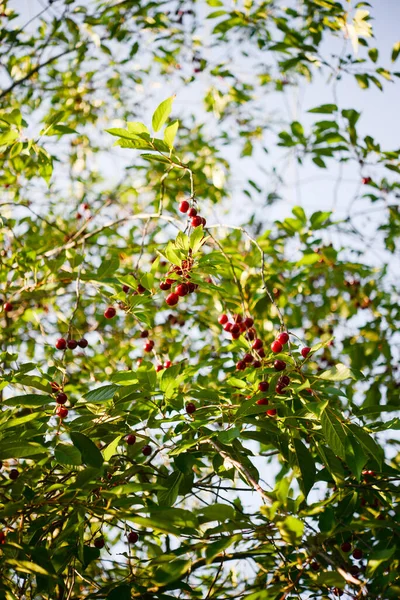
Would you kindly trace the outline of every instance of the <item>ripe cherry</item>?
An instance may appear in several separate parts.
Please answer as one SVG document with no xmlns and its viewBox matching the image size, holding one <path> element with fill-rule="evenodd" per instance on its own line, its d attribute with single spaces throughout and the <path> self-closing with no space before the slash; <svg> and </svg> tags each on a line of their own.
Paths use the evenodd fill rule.
<svg viewBox="0 0 400 600">
<path fill-rule="evenodd" d="M 369 177 L 363 177 L 362 180 L 362 184 L 364 185 L 368 185 L 372 181 L 371 177 L 367 176 Z"/>
<path fill-rule="evenodd" d="M 253 326 L 254 322 L 254 320 L 250 317 L 246 317 L 244 321 L 244 324 L 247 329 L 251 328 Z"/>
<path fill-rule="evenodd" d="M 254 360 L 253 363 L 253 367 L 256 368 L 261 368 L 262 364 L 261 361 L 257 360 Z"/>
<path fill-rule="evenodd" d="M 232 339 L 235 340 L 239 338 L 241 334 L 240 330 L 237 332 L 232 333 Z"/>
<path fill-rule="evenodd" d="M 149 331 L 147 330 L 142 330 L 140 334 L 140 338 L 147 338 L 149 335 Z"/>
<path fill-rule="evenodd" d="M 284 394 L 285 393 L 284 388 L 285 390 L 285 386 L 278 384 L 277 384 L 275 388 L 275 392 L 280 395 Z"/>
<path fill-rule="evenodd" d="M 18 479 L 19 475 L 19 471 L 16 469 L 11 469 L 9 475 L 9 476 L 11 480 L 15 480 Z"/>
<path fill-rule="evenodd" d="M 289 376 L 285 375 L 283 375 L 283 376 L 279 378 L 279 383 L 284 386 L 285 386 L 289 385 L 290 381 L 290 380 Z"/>
<path fill-rule="evenodd" d="M 128 292 L 129 294 L 130 288 L 130 287 L 126 285 L 123 285 L 122 287 L 122 291 L 127 294 Z"/>
<path fill-rule="evenodd" d="M 222 325 L 226 325 L 224 324 L 228 323 L 228 316 L 226 314 L 222 314 L 218 319 L 218 322 Z"/>
<path fill-rule="evenodd" d="M 246 362 L 243 360 L 239 360 L 236 364 L 236 369 L 240 371 L 242 371 L 246 369 Z"/>
<path fill-rule="evenodd" d="M 64 338 L 60 338 L 56 341 L 55 346 L 58 350 L 62 350 L 66 349 L 67 345 L 67 343 L 65 339 Z"/>
<path fill-rule="evenodd" d="M 65 404 L 68 398 L 66 394 L 62 392 L 58 394 L 57 393 L 56 400 L 57 404 L 61 405 Z"/>
<path fill-rule="evenodd" d="M 172 284 L 165 280 L 166 281 L 161 281 L 160 285 L 160 289 L 164 291 L 166 291 L 170 289 Z"/>
<path fill-rule="evenodd" d="M 88 342 L 85 338 L 81 338 L 77 343 L 79 347 L 83 349 L 87 347 L 88 346 Z"/>
<path fill-rule="evenodd" d="M 162 364 L 158 364 L 157 366 L 156 364 L 156 372 L 159 372 L 164 369 L 164 366 Z"/>
<path fill-rule="evenodd" d="M 253 362 L 253 358 L 251 354 L 247 353 L 246 353 L 243 358 L 243 361 L 247 364 L 249 364 Z"/>
<path fill-rule="evenodd" d="M 61 405 L 58 405 L 56 408 L 56 414 L 62 419 L 66 418 L 68 415 L 68 409 L 65 407 Z"/>
<path fill-rule="evenodd" d="M 150 456 L 152 452 L 151 446 L 149 445 L 145 445 L 142 449 L 142 454 L 145 456 Z"/>
<path fill-rule="evenodd" d="M 279 353 L 282 351 L 283 347 L 280 341 L 276 340 L 271 344 L 271 351 L 274 353 Z"/>
<path fill-rule="evenodd" d="M 266 398 L 262 398 L 256 401 L 257 406 L 258 405 L 268 405 L 269 403 L 268 399 Z"/>
<path fill-rule="evenodd" d="M 169 368 L 173 365 L 172 364 L 171 360 L 166 360 L 164 363 L 164 367 L 167 368 Z"/>
<path fill-rule="evenodd" d="M 341 550 L 345 553 L 349 553 L 351 551 L 352 547 L 351 543 L 347 541 L 345 542 L 343 542 L 341 546 Z"/>
<path fill-rule="evenodd" d="M 311 348 L 309 347 L 305 347 L 301 349 L 301 353 L 304 359 L 305 358 L 306 358 L 310 352 L 311 350 Z"/>
<path fill-rule="evenodd" d="M 9 302 L 5 302 L 3 306 L 4 311 L 7 312 L 11 312 L 13 309 L 13 305 Z"/>
<path fill-rule="evenodd" d="M 180 283 L 175 289 L 176 294 L 181 297 L 182 297 L 188 294 L 189 290 L 189 288 L 187 284 L 183 283 Z"/>
<path fill-rule="evenodd" d="M 129 445 L 134 445 L 136 441 L 136 436 L 133 434 L 128 434 L 125 439 L 126 443 Z"/>
<path fill-rule="evenodd" d="M 264 358 L 265 356 L 265 352 L 263 348 L 259 349 L 261 350 L 257 350 L 258 355 L 260 358 Z"/>
<path fill-rule="evenodd" d="M 130 544 L 134 544 L 138 541 L 139 537 L 137 533 L 132 531 L 128 533 L 128 541 Z"/>
<path fill-rule="evenodd" d="M 188 285 L 188 289 L 189 293 L 193 293 L 198 287 L 198 285 L 192 282 L 189 282 Z"/>
<path fill-rule="evenodd" d="M 240 334 L 240 326 L 236 323 L 234 324 L 233 324 L 230 330 L 231 333 L 235 335 L 236 334 Z"/>
<path fill-rule="evenodd" d="M 183 213 L 187 213 L 189 209 L 189 202 L 185 200 L 179 204 L 179 211 Z"/>
<path fill-rule="evenodd" d="M 108 307 L 104 312 L 104 317 L 107 319 L 111 319 L 115 317 L 116 313 L 116 309 L 113 307 Z"/>
<path fill-rule="evenodd" d="M 263 341 L 261 339 L 257 338 L 256 338 L 253 343 L 252 345 L 252 349 L 256 350 L 260 350 L 263 346 Z"/>
<path fill-rule="evenodd" d="M 310 564 L 311 569 L 316 572 L 317 571 L 320 569 L 320 566 L 318 562 L 314 561 Z"/>
<path fill-rule="evenodd" d="M 342 589 L 335 587 L 333 590 L 334 595 L 341 597 L 344 593 Z"/>
<path fill-rule="evenodd" d="M 187 213 L 190 218 L 192 218 L 197 216 L 197 210 L 193 207 L 189 209 Z"/>
<path fill-rule="evenodd" d="M 255 331 L 254 329 L 249 329 L 246 334 L 246 338 L 250 341 L 252 341 L 254 340 L 256 336 Z"/>
<path fill-rule="evenodd" d="M 223 328 L 225 330 L 223 331 L 231 332 L 233 325 L 231 322 L 229 322 L 225 324 Z"/>
<path fill-rule="evenodd" d="M 289 338 L 289 336 L 287 332 L 281 332 L 277 337 L 277 341 L 278 341 L 283 345 L 284 345 L 288 342 Z"/>
<path fill-rule="evenodd" d="M 275 416 L 277 414 L 277 410 L 275 409 L 270 409 L 266 411 L 266 414 L 269 416 Z"/>
<path fill-rule="evenodd" d="M 195 228 L 201 225 L 203 225 L 203 218 L 199 216 L 196 216 L 191 219 L 191 225 Z"/>
<path fill-rule="evenodd" d="M 363 555 L 363 551 L 361 549 L 357 548 L 355 548 L 352 554 L 353 558 L 356 558 L 354 559 L 358 560 L 362 559 Z"/>
<path fill-rule="evenodd" d="M 187 402 L 185 409 L 187 414 L 191 415 L 192 414 L 196 411 L 196 407 L 194 403 L 190 402 L 188 404 Z"/>
<path fill-rule="evenodd" d="M 140 284 L 137 286 L 137 290 L 138 294 L 143 294 L 146 290 L 146 288 Z"/>
<path fill-rule="evenodd" d="M 269 383 L 267 381 L 263 381 L 258 384 L 258 389 L 260 392 L 264 392 L 268 391 L 269 387 Z"/>
<path fill-rule="evenodd" d="M 283 361 L 278 359 L 274 361 L 274 367 L 276 371 L 283 371 L 286 367 L 286 363 Z"/>
<path fill-rule="evenodd" d="M 6 536 L 5 532 L 1 531 L 0 532 L 0 545 L 5 543 Z"/>
<path fill-rule="evenodd" d="M 94 540 L 94 546 L 99 549 L 102 549 L 104 547 L 105 543 L 104 538 L 100 537 Z"/>
<path fill-rule="evenodd" d="M 154 346 L 154 342 L 152 340 L 148 340 L 144 345 L 144 347 L 143 347 L 145 352 L 151 352 L 153 350 Z"/>
<path fill-rule="evenodd" d="M 176 293 L 172 292 L 167 296 L 165 300 L 166 302 L 169 306 L 173 306 L 177 304 L 179 300 L 179 295 Z"/>
<path fill-rule="evenodd" d="M 74 339 L 69 339 L 67 343 L 67 347 L 72 350 L 76 348 L 78 346 L 78 342 Z"/>
</svg>

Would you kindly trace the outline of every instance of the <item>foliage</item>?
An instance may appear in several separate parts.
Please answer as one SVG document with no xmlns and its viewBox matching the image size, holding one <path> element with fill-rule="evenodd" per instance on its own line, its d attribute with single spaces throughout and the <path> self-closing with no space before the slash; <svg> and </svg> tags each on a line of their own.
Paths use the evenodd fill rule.
<svg viewBox="0 0 400 600">
<path fill-rule="evenodd" d="M 373 43 L 372 8 L 363 1 L 351 13 L 344 3 L 322 0 L 293 3 L 213 0 L 189 2 L 52 0 L 26 23 L 11 3 L 0 2 L 2 85 L 0 95 L 1 219 L 0 449 L 0 599 L 244 598 L 254 600 L 339 597 L 399 598 L 398 457 L 395 436 L 398 427 L 399 294 L 389 275 L 399 252 L 399 149 L 382 149 L 380 142 L 360 132 L 361 110 L 340 105 L 335 90 L 340 80 L 355 80 L 363 91 L 395 82 L 399 42 L 392 49 L 390 69 Z M 335 166 L 356 168 L 359 185 L 355 198 L 345 198 L 345 214 L 340 218 L 325 201 L 311 214 L 299 204 L 271 222 L 267 211 L 279 201 L 288 160 L 326 172 Z M 267 100 L 312 82 L 320 74 L 333 83 L 332 102 L 309 108 L 302 121 L 266 113 Z M 381 209 L 371 237 L 380 242 L 380 265 L 369 261 L 367 235 L 353 206 L 362 196 L 366 212 Z M 259 182 L 265 155 L 274 161 L 268 184 Z M 238 164 L 250 175 L 234 195 Z M 184 94 L 203 102 L 192 111 L 182 107 Z M 289 342 L 271 347 L 279 334 L 290 332 Z M 327 52 L 327 42 L 343 45 L 342 53 Z M 186 202 L 199 213 L 188 220 Z M 162 84 L 162 98 L 155 92 L 154 81 Z"/>
</svg>

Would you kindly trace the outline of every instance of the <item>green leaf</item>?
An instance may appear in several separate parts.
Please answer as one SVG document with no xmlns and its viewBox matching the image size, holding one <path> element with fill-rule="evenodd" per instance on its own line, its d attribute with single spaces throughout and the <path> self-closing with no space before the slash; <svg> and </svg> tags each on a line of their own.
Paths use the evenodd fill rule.
<svg viewBox="0 0 400 600">
<path fill-rule="evenodd" d="M 128 584 L 123 584 L 116 587 L 108 593 L 106 600 L 131 600 L 131 588 Z"/>
<path fill-rule="evenodd" d="M 164 141 L 169 147 L 171 149 L 173 148 L 174 142 L 179 126 L 179 121 L 177 120 L 170 125 L 165 128 L 164 135 Z"/>
<path fill-rule="evenodd" d="M 344 427 L 348 428 L 357 439 L 361 445 L 367 452 L 371 457 L 377 461 L 381 468 L 383 464 L 384 454 L 382 449 L 375 441 L 365 430 L 358 426 L 354 424 L 349 424 Z"/>
<path fill-rule="evenodd" d="M 337 105 L 335 104 L 324 104 L 307 111 L 310 113 L 327 114 L 331 114 L 337 111 L 338 109 Z"/>
<path fill-rule="evenodd" d="M 328 445 L 333 451 L 338 456 L 343 460 L 346 460 L 346 434 L 341 423 L 337 417 L 326 408 L 321 415 L 321 423 L 324 437 Z"/>
<path fill-rule="evenodd" d="M 296 464 L 301 474 L 301 478 L 298 482 L 306 498 L 315 482 L 315 477 L 316 473 L 314 459 L 307 447 L 303 444 L 301 440 L 294 438 L 293 443 L 295 451 L 295 456 Z"/>
<path fill-rule="evenodd" d="M 143 123 L 139 122 L 127 122 L 127 128 L 130 134 L 139 135 L 144 134 L 150 137 L 150 132 L 146 126 Z"/>
<path fill-rule="evenodd" d="M 8 406 L 18 406 L 35 407 L 54 402 L 54 398 L 48 395 L 32 394 L 26 394 L 24 395 L 16 396 L 9 398 L 5 398 L 2 403 L 3 405 Z"/>
<path fill-rule="evenodd" d="M 100 403 L 112 399 L 119 388 L 119 386 L 114 384 L 103 386 L 91 391 L 84 395 L 84 397 L 88 403 Z"/>
<path fill-rule="evenodd" d="M 40 444 L 33 442 L 29 442 L 25 440 L 14 440 L 9 442 L 3 441 L 0 445 L 0 460 L 16 458 L 26 458 L 37 455 L 42 454 L 48 454 L 48 449 Z"/>
<path fill-rule="evenodd" d="M 171 583 L 181 578 L 189 569 L 191 564 L 190 560 L 177 559 L 168 562 L 162 566 L 157 569 L 154 575 L 154 580 L 156 584 L 161 585 L 166 585 Z"/>
<path fill-rule="evenodd" d="M 234 518 L 235 512 L 232 506 L 225 504 L 214 504 L 209 506 L 200 508 L 197 513 L 199 517 L 200 524 L 212 521 L 219 521 L 223 522 Z"/>
<path fill-rule="evenodd" d="M 219 441 L 225 444 L 230 444 L 232 441 L 240 436 L 240 427 L 236 426 L 223 431 L 222 431 L 218 433 L 217 437 Z"/>
<path fill-rule="evenodd" d="M 78 466 L 82 464 L 82 459 L 80 451 L 73 445 L 60 443 L 56 445 L 55 452 L 54 451 L 55 458 L 59 464 L 68 465 Z"/>
<path fill-rule="evenodd" d="M 169 475 L 168 477 L 164 482 L 166 486 L 166 489 L 160 490 L 157 495 L 158 502 L 160 506 L 164 506 L 171 507 L 175 502 L 178 496 L 180 483 L 183 479 L 184 475 L 180 471 L 176 471 Z"/>
<path fill-rule="evenodd" d="M 354 370 L 351 369 L 342 363 L 338 363 L 330 369 L 322 373 L 318 378 L 323 380 L 334 381 L 343 381 L 347 379 L 351 379 L 355 380 L 359 379 L 355 374 Z"/>
<path fill-rule="evenodd" d="M 396 42 L 393 47 L 391 57 L 392 62 L 395 62 L 400 53 L 400 42 Z"/>
<path fill-rule="evenodd" d="M 152 126 L 154 131 L 158 132 L 167 120 L 171 112 L 172 108 L 172 104 L 175 98 L 175 95 L 163 101 L 157 108 L 154 113 L 152 117 Z"/>
<path fill-rule="evenodd" d="M 118 271 L 119 267 L 119 258 L 115 256 L 111 258 L 103 260 L 97 272 L 97 277 L 100 279 L 107 278 L 113 276 Z"/>
<path fill-rule="evenodd" d="M 83 434 L 78 432 L 71 432 L 70 436 L 72 441 L 74 445 L 81 453 L 83 462 L 88 465 L 95 468 L 100 468 L 103 464 L 103 457 L 100 451 L 97 447 L 92 440 Z"/>
<path fill-rule="evenodd" d="M 293 516 L 288 516 L 285 520 L 278 523 L 278 526 L 283 540 L 289 544 L 296 545 L 300 542 L 303 535 L 304 529 L 304 523 L 295 517 Z"/>
<path fill-rule="evenodd" d="M 113 456 L 117 453 L 117 449 L 120 441 L 123 436 L 122 435 L 118 435 L 113 441 L 108 444 L 106 448 L 102 451 L 103 456 L 105 461 L 108 462 L 112 456 Z"/>
</svg>

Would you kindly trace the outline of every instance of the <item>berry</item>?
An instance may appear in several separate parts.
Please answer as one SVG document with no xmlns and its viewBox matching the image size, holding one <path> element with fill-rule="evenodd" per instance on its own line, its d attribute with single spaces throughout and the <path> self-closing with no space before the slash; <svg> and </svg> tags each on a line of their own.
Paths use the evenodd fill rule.
<svg viewBox="0 0 400 600">
<path fill-rule="evenodd" d="M 166 291 L 170 289 L 171 287 L 171 283 L 170 283 L 166 280 L 165 280 L 160 283 L 160 289 L 164 291 Z"/>
<path fill-rule="evenodd" d="M 164 367 L 167 368 L 169 368 L 173 365 L 172 364 L 171 360 L 166 360 L 164 363 Z"/>
<path fill-rule="evenodd" d="M 123 285 L 122 290 L 123 292 L 127 294 L 128 292 L 129 294 L 130 288 L 130 287 L 126 285 Z"/>
<path fill-rule="evenodd" d="M 104 317 L 107 319 L 111 319 L 116 316 L 116 311 L 114 307 L 108 307 L 104 312 Z"/>
<path fill-rule="evenodd" d="M 158 364 L 157 366 L 156 364 L 156 372 L 159 372 L 164 369 L 164 366 L 162 364 Z"/>
<path fill-rule="evenodd" d="M 246 317 L 244 321 L 244 326 L 245 324 L 246 329 L 248 329 L 252 327 L 254 323 L 254 320 L 251 318 L 250 317 Z"/>
<path fill-rule="evenodd" d="M 250 329 L 246 334 L 246 338 L 250 341 L 252 341 L 254 340 L 256 335 L 254 329 Z"/>
<path fill-rule="evenodd" d="M 286 364 L 284 361 L 280 360 L 275 360 L 274 363 L 274 367 L 276 371 L 282 371 L 286 368 Z"/>
<path fill-rule="evenodd" d="M 246 353 L 243 358 L 243 361 L 247 364 L 249 364 L 253 362 L 253 358 L 251 354 L 247 353 Z"/>
<path fill-rule="evenodd" d="M 189 217 L 192 218 L 197 216 L 197 210 L 193 207 L 189 209 L 187 214 L 188 214 Z"/>
<path fill-rule="evenodd" d="M 284 394 L 285 393 L 284 388 L 286 386 L 284 386 L 277 384 L 275 388 L 275 392 L 280 395 Z"/>
<path fill-rule="evenodd" d="M 19 471 L 16 469 L 11 469 L 9 476 L 11 480 L 16 480 L 19 476 Z"/>
<path fill-rule="evenodd" d="M 286 375 L 282 375 L 284 376 L 280 377 L 279 382 L 281 385 L 285 386 L 289 385 L 290 381 L 290 378 Z"/>
<path fill-rule="evenodd" d="M 64 338 L 60 338 L 56 341 L 55 346 L 58 350 L 63 350 L 67 347 L 67 343 L 65 339 Z"/>
<path fill-rule="evenodd" d="M 56 396 L 56 400 L 57 404 L 61 405 L 65 404 L 68 398 L 66 394 L 62 392 Z"/>
<path fill-rule="evenodd" d="M 9 302 L 5 302 L 3 306 L 4 311 L 7 312 L 11 312 L 13 309 L 13 305 Z"/>
<path fill-rule="evenodd" d="M 277 414 L 277 410 L 275 409 L 270 409 L 266 411 L 266 414 L 269 416 L 275 416 Z"/>
<path fill-rule="evenodd" d="M 280 341 L 276 340 L 271 344 L 271 351 L 274 353 L 279 353 L 282 351 L 283 347 Z"/>
<path fill-rule="evenodd" d="M 241 334 L 240 329 L 239 332 L 236 332 L 232 333 L 232 339 L 234 340 L 239 338 Z"/>
<path fill-rule="evenodd" d="M 105 543 L 104 538 L 100 537 L 94 541 L 94 546 L 99 549 L 102 549 L 104 547 Z"/>
<path fill-rule="evenodd" d="M 233 324 L 229 322 L 227 323 L 226 323 L 224 327 L 223 326 L 224 331 L 231 332 L 233 325 Z"/>
<path fill-rule="evenodd" d="M 320 567 L 319 563 L 315 561 L 313 561 L 310 566 L 313 571 L 318 571 Z"/>
<path fill-rule="evenodd" d="M 190 402 L 188 404 L 187 402 L 185 409 L 187 414 L 191 415 L 192 414 L 196 411 L 196 407 L 194 403 Z"/>
<path fill-rule="evenodd" d="M 128 541 L 130 544 L 134 544 L 138 541 L 139 537 L 137 533 L 132 531 L 128 533 Z"/>
<path fill-rule="evenodd" d="M 149 456 L 152 452 L 151 446 L 149 445 L 145 445 L 142 449 L 142 454 L 145 456 Z"/>
<path fill-rule="evenodd" d="M 372 182 L 371 177 L 363 177 L 362 179 L 362 183 L 363 185 L 367 185 Z"/>
<path fill-rule="evenodd" d="M 306 358 L 310 352 L 311 350 L 311 348 L 309 347 L 305 347 L 301 349 L 301 353 L 304 359 L 305 358 Z"/>
<path fill-rule="evenodd" d="M 263 343 L 261 339 L 257 338 L 256 338 L 252 345 L 252 349 L 256 350 L 260 350 L 263 346 Z"/>
<path fill-rule="evenodd" d="M 187 213 L 189 209 L 189 202 L 188 202 L 185 200 L 179 204 L 179 211 L 183 213 Z"/>
<path fill-rule="evenodd" d="M 202 217 L 198 216 L 196 216 L 191 219 L 191 225 L 195 228 L 203 224 L 203 220 Z"/>
<path fill-rule="evenodd" d="M 203 217 L 201 217 L 202 222 L 202 226 L 205 227 L 206 225 L 206 219 Z"/>
<path fill-rule="evenodd" d="M 235 314 L 233 318 L 234 322 L 237 323 L 241 323 L 243 320 L 242 316 L 239 314 Z"/>
<path fill-rule="evenodd" d="M 353 558 L 357 560 L 358 560 L 362 559 L 363 555 L 363 551 L 360 549 L 359 548 L 355 548 L 352 554 Z"/>
<path fill-rule="evenodd" d="M 67 343 L 67 347 L 72 350 L 76 348 L 78 346 L 78 342 L 74 339 L 69 339 Z"/>
<path fill-rule="evenodd" d="M 261 361 L 257 360 L 254 360 L 253 365 L 254 368 L 260 368 L 262 366 Z"/>
<path fill-rule="evenodd" d="M 284 345 L 288 342 L 289 338 L 289 336 L 287 332 L 281 332 L 277 337 L 277 341 L 278 341 L 283 345 Z"/>
<path fill-rule="evenodd" d="M 342 589 L 335 587 L 333 590 L 334 595 L 341 597 L 344 593 Z"/>
<path fill-rule="evenodd" d="M 144 345 L 144 347 L 143 347 L 145 352 L 151 352 L 153 350 L 154 346 L 154 342 L 152 340 L 148 340 Z"/>
<path fill-rule="evenodd" d="M 267 398 L 262 398 L 256 401 L 257 406 L 258 405 L 268 405 L 269 402 Z"/>
<path fill-rule="evenodd" d="M 246 369 L 246 362 L 243 360 L 239 360 L 236 364 L 236 369 L 240 371 L 242 371 Z"/>
<path fill-rule="evenodd" d="M 149 335 L 149 331 L 147 330 L 142 330 L 140 334 L 140 338 L 147 338 Z"/>
<path fill-rule="evenodd" d="M 61 405 L 58 405 L 56 408 L 56 414 L 62 419 L 67 417 L 68 413 L 68 409 L 65 407 Z"/>
<path fill-rule="evenodd" d="M 226 325 L 224 324 L 228 323 L 228 316 L 226 314 L 222 314 L 218 319 L 218 322 L 222 325 Z"/>
<path fill-rule="evenodd" d="M 268 391 L 269 387 L 269 383 L 267 381 L 263 381 L 258 384 L 258 389 L 260 392 L 264 392 Z"/>
<path fill-rule="evenodd" d="M 243 334 L 246 331 L 246 327 L 244 323 L 245 322 L 243 322 L 239 324 L 240 330 Z"/>
<path fill-rule="evenodd" d="M 198 285 L 192 282 L 189 282 L 188 285 L 188 289 L 189 293 L 193 293 L 198 287 Z"/>
<path fill-rule="evenodd" d="M 179 295 L 176 293 L 172 292 L 167 296 L 165 301 L 169 306 L 173 306 L 177 304 L 179 300 Z"/>
<path fill-rule="evenodd" d="M 344 553 L 348 553 L 350 552 L 352 547 L 350 542 L 346 541 L 341 545 L 341 549 Z"/>
<path fill-rule="evenodd" d="M 128 434 L 125 439 L 126 443 L 129 445 L 134 445 L 136 441 L 136 436 L 133 434 Z"/>
<path fill-rule="evenodd" d="M 260 358 L 264 358 L 265 357 L 265 353 L 264 349 L 261 349 L 257 351 L 258 355 Z"/>
<path fill-rule="evenodd" d="M 236 323 L 234 324 L 233 324 L 230 330 L 230 331 L 232 334 L 233 335 L 240 334 L 240 326 Z"/>
<path fill-rule="evenodd" d="M 87 347 L 88 346 L 88 342 L 85 338 L 81 338 L 77 343 L 79 347 L 83 349 Z"/>
<path fill-rule="evenodd" d="M 4 544 L 5 542 L 6 536 L 4 532 L 2 531 L 0 531 L 0 544 Z"/>
<path fill-rule="evenodd" d="M 189 290 L 189 288 L 187 284 L 183 283 L 180 283 L 175 289 L 176 294 L 181 297 L 182 297 L 188 294 Z"/>
</svg>

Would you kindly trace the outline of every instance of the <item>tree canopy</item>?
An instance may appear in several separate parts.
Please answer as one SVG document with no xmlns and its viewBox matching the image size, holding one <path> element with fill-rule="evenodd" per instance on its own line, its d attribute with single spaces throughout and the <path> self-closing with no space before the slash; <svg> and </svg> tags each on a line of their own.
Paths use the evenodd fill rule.
<svg viewBox="0 0 400 600">
<path fill-rule="evenodd" d="M 400 598 L 398 403 L 399 399 L 400 309 L 398 280 L 400 217 L 400 151 L 371 135 L 361 107 L 341 104 L 340 90 L 356 83 L 366 96 L 375 88 L 383 93 L 398 80 L 399 41 L 385 55 L 373 29 L 375 2 L 250 0 L 52 0 L 33 2 L 28 16 L 19 1 L 0 1 L 0 212 L 0 467 L 0 600 L 243 599 L 247 600 Z M 301 198 L 301 173 L 324 182 L 326 191 L 313 211 Z M 329 101 L 300 104 L 299 93 L 322 80 Z"/>
</svg>

